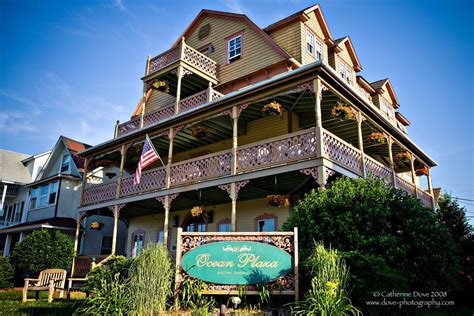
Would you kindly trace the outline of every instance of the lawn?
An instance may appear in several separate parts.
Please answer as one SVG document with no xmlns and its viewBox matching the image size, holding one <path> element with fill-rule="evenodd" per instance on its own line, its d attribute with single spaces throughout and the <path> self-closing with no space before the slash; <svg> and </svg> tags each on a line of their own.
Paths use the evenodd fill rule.
<svg viewBox="0 0 474 316">
<path fill-rule="evenodd" d="M 78 293 L 78 295 L 74 295 L 71 300 L 61 300 L 55 295 L 52 303 L 48 305 L 47 298 L 47 292 L 40 292 L 40 299 L 37 301 L 34 300 L 35 296 L 35 292 L 28 292 L 28 298 L 32 299 L 22 304 L 22 296 L 21 287 L 0 292 L 0 315 L 72 315 L 81 302 L 83 297 L 83 296 Z"/>
</svg>

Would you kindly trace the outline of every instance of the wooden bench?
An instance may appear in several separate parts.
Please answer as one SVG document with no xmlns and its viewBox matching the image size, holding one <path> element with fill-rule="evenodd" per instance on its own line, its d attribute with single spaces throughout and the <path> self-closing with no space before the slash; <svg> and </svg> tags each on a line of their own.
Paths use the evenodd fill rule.
<svg viewBox="0 0 474 316">
<path fill-rule="evenodd" d="M 87 297 L 90 294 L 82 288 L 87 279 L 87 275 L 92 269 L 95 265 L 103 261 L 107 256 L 78 256 L 74 258 L 74 268 L 72 274 L 70 278 L 68 278 L 67 299 L 70 299 L 71 292 L 75 292 L 77 291 L 81 292 L 85 292 Z"/>
<path fill-rule="evenodd" d="M 40 272 L 38 279 L 26 278 L 23 290 L 22 302 L 27 302 L 27 294 L 28 290 L 36 292 L 36 300 L 38 300 L 40 291 L 48 291 L 48 303 L 51 303 L 53 299 L 53 295 L 56 290 L 60 291 L 59 298 L 64 298 L 64 294 L 66 277 L 66 270 L 60 269 L 48 269 Z M 34 284 L 30 284 L 30 282 L 35 282 Z"/>
</svg>

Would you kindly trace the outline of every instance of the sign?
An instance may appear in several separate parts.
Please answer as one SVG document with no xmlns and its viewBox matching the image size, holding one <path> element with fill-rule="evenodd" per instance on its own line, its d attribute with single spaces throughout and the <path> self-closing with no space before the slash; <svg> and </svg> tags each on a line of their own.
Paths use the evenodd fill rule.
<svg viewBox="0 0 474 316">
<path fill-rule="evenodd" d="M 189 275 L 207 282 L 218 284 L 224 284 L 243 285 L 267 283 L 287 274 L 293 270 L 292 257 L 289 253 L 269 244 L 249 241 L 224 241 L 211 243 L 199 246 L 185 254 L 182 259 L 182 268 Z"/>
</svg>

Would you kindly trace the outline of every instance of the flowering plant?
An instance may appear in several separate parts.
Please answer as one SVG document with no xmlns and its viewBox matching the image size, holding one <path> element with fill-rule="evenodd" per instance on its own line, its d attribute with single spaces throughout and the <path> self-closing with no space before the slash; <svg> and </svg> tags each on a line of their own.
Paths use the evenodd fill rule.
<svg viewBox="0 0 474 316">
<path fill-rule="evenodd" d="M 288 206 L 289 206 L 289 199 L 282 195 L 268 195 L 267 198 L 267 204 L 268 204 L 275 207 Z"/>
<path fill-rule="evenodd" d="M 428 176 L 429 172 L 427 168 L 425 167 L 420 168 L 416 169 L 415 173 L 417 176 L 421 176 L 423 175 Z"/>
<path fill-rule="evenodd" d="M 196 217 L 200 215 L 204 212 L 204 207 L 202 206 L 194 206 L 191 210 L 191 215 L 194 217 Z"/>
<path fill-rule="evenodd" d="M 346 105 L 340 101 L 338 101 L 336 106 L 333 107 L 331 111 L 331 115 L 333 118 L 337 118 L 341 120 L 347 120 L 354 119 L 354 115 L 350 107 Z"/>
<path fill-rule="evenodd" d="M 104 225 L 102 222 L 97 221 L 93 221 L 90 225 L 89 228 L 95 230 L 101 230 Z"/>
<path fill-rule="evenodd" d="M 169 85 L 166 81 L 162 80 L 160 80 L 152 83 L 151 87 L 157 90 L 165 93 L 169 93 Z"/>
<path fill-rule="evenodd" d="M 283 110 L 283 108 L 278 102 L 274 101 L 265 105 L 262 109 L 262 113 L 270 115 L 282 114 Z"/>
<path fill-rule="evenodd" d="M 401 162 L 407 163 L 410 162 L 410 154 L 407 152 L 401 152 L 397 154 L 396 153 L 395 159 Z"/>
<path fill-rule="evenodd" d="M 206 137 L 208 133 L 208 129 L 204 127 L 199 127 L 192 130 L 192 136 L 195 137 L 200 138 L 204 138 Z"/>
<path fill-rule="evenodd" d="M 377 132 L 373 132 L 368 136 L 368 140 L 375 144 L 381 144 L 385 143 L 385 136 L 383 133 Z"/>
</svg>

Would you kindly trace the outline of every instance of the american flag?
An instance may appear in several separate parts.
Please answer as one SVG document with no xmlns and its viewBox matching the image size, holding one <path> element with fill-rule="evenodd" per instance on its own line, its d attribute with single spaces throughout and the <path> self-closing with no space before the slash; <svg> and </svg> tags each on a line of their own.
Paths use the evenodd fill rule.
<svg viewBox="0 0 474 316">
<path fill-rule="evenodd" d="M 147 135 L 138 165 L 136 171 L 134 179 L 134 185 L 136 185 L 140 184 L 141 176 L 141 171 L 149 165 L 156 161 L 160 158 L 153 146 L 153 145 Z"/>
</svg>

